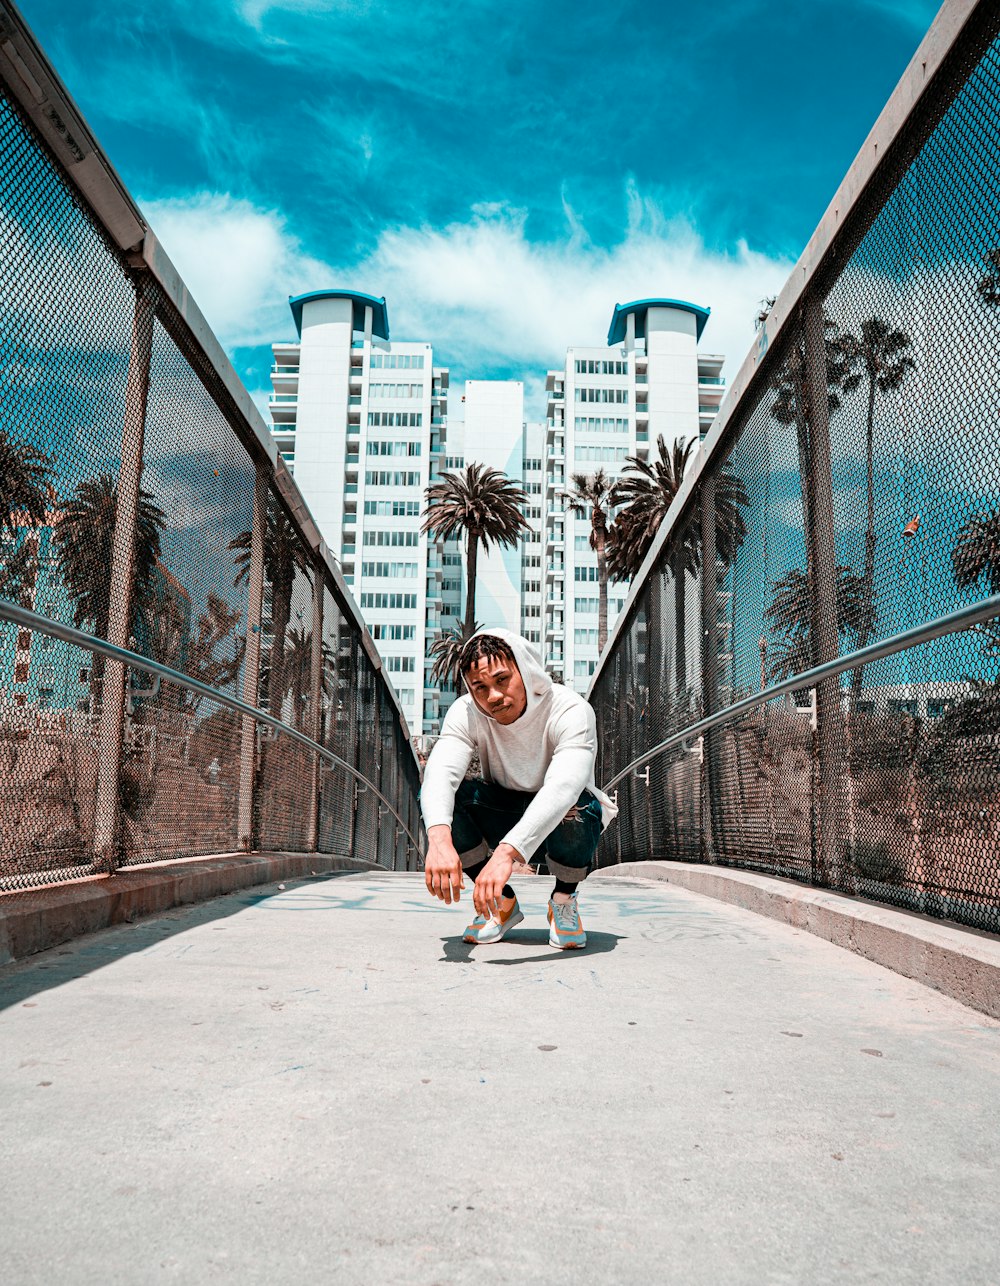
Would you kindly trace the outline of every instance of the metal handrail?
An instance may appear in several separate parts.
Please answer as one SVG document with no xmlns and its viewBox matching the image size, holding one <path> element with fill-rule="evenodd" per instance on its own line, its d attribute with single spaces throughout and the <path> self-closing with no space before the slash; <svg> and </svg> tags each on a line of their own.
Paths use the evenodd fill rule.
<svg viewBox="0 0 1000 1286">
<path fill-rule="evenodd" d="M 601 788 L 607 792 L 636 768 L 667 750 L 791 691 L 814 686 L 821 680 L 838 676 L 843 672 L 982 622 L 1000 615 L 1000 593 L 975 604 L 961 608 L 903 632 L 787 678 L 692 724 L 659 743 L 629 764 Z"/>
<path fill-rule="evenodd" d="M 175 670 L 159 662 L 109 643 L 72 627 L 37 614 L 13 602 L 0 598 L 0 618 L 52 636 L 63 641 L 120 661 L 131 668 L 154 674 L 177 686 L 196 692 L 270 727 L 298 742 L 330 763 L 343 769 L 371 790 L 398 821 L 419 859 L 420 845 L 395 807 L 369 779 L 337 755 L 302 733 L 266 712 L 225 694 L 209 685 Z"/>
</svg>

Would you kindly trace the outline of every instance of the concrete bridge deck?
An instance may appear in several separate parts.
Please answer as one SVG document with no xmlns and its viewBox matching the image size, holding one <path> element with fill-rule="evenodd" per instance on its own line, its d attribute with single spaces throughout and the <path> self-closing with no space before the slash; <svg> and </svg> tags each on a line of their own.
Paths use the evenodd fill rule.
<svg viewBox="0 0 1000 1286">
<path fill-rule="evenodd" d="M 427 898 L 420 876 L 363 873 L 310 879 L 239 893 L 83 938 L 0 972 L 0 1096 L 4 1105 L 2 1258 L 9 1285 L 170 1282 L 521 1283 L 995 1283 L 1000 1277 L 1000 1155 L 1000 1023 L 804 932 L 662 883 L 594 877 L 580 896 L 591 945 L 581 954 L 549 950 L 543 920 L 549 881 L 523 878 L 518 889 L 527 919 L 506 943 L 473 950 L 459 941 L 471 907 L 445 908 Z"/>
</svg>

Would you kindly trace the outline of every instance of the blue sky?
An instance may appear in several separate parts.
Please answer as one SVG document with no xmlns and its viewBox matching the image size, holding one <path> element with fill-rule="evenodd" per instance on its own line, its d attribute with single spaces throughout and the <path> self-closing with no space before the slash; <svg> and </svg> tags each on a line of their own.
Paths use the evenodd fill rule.
<svg viewBox="0 0 1000 1286">
<path fill-rule="evenodd" d="M 712 4 L 581 5 L 560 0 L 409 0 L 161 0 L 156 6 L 21 0 L 23 13 L 182 273 L 253 394 L 263 401 L 271 340 L 293 334 L 286 297 L 303 290 L 343 285 L 387 296 L 394 337 L 430 340 L 455 377 L 522 377 L 535 414 L 544 373 L 570 343 L 601 343 L 615 302 L 652 293 L 690 298 L 714 309 L 702 346 L 729 354 L 731 375 L 749 347 L 756 301 L 778 290 L 937 10 L 929 0 L 720 0 Z"/>
</svg>

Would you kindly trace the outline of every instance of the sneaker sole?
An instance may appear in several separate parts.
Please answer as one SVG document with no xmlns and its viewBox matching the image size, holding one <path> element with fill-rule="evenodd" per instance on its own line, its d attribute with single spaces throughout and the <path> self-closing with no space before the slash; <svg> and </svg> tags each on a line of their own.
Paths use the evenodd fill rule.
<svg viewBox="0 0 1000 1286">
<path fill-rule="evenodd" d="M 472 935 L 464 935 L 463 942 L 474 945 L 491 945 L 502 940 L 508 931 L 524 920 L 523 914 L 517 910 L 504 925 L 501 931 L 495 938 L 491 938 L 484 940 Z"/>
<path fill-rule="evenodd" d="M 586 941 L 582 942 L 576 942 L 564 943 L 557 940 L 553 940 L 550 936 L 549 941 L 550 947 L 562 950 L 569 950 L 584 949 L 586 946 Z"/>
</svg>

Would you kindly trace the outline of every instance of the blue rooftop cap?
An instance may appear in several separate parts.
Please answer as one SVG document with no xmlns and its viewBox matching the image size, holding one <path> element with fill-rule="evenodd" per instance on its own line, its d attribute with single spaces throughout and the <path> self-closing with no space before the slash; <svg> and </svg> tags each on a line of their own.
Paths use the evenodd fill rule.
<svg viewBox="0 0 1000 1286">
<path fill-rule="evenodd" d="M 666 298 L 652 298 L 624 304 L 617 304 L 613 314 L 607 340 L 609 346 L 623 341 L 626 333 L 626 318 L 631 313 L 636 315 L 636 337 L 644 336 L 647 310 L 652 307 L 672 308 L 692 313 L 696 318 L 696 340 L 700 339 L 711 310 L 681 300 Z"/>
<path fill-rule="evenodd" d="M 302 310 L 305 303 L 320 299 L 350 299 L 353 304 L 352 325 L 354 330 L 364 330 L 364 311 L 366 307 L 372 307 L 372 335 L 384 340 L 389 341 L 389 327 L 385 297 L 376 297 L 360 292 L 345 290 L 319 290 L 289 298 L 289 303 L 298 334 L 301 339 L 301 324 Z"/>
</svg>

